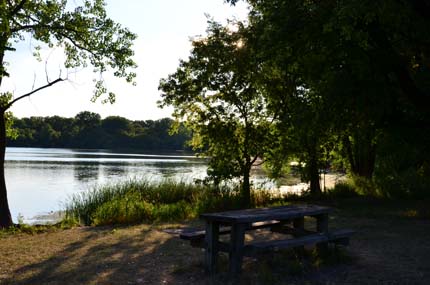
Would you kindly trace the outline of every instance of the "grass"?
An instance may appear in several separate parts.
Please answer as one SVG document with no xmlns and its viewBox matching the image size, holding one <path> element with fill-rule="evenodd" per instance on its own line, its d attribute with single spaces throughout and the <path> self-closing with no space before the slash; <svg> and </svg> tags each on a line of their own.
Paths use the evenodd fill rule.
<svg viewBox="0 0 430 285">
<path fill-rule="evenodd" d="M 183 221 L 195 218 L 201 213 L 219 211 L 239 208 L 240 203 L 239 190 L 238 186 L 211 186 L 171 181 L 167 180 L 155 183 L 148 180 L 133 180 L 97 187 L 89 191 L 74 195 L 66 205 L 65 216 L 67 220 L 75 220 L 82 224 L 87 225 L 132 224 L 142 223 Z M 252 191 L 253 204 L 257 206 L 271 205 L 275 203 L 281 203 L 282 199 L 266 191 Z"/>
<path fill-rule="evenodd" d="M 78 224 L 75 220 L 67 219 L 63 219 L 61 222 L 54 224 L 30 225 L 26 224 L 21 221 L 17 224 L 15 224 L 11 227 L 0 230 L 0 238 L 2 238 L 19 234 L 25 234 L 34 235 L 44 233 L 54 232 L 56 231 L 69 229 L 78 226 Z"/>
</svg>

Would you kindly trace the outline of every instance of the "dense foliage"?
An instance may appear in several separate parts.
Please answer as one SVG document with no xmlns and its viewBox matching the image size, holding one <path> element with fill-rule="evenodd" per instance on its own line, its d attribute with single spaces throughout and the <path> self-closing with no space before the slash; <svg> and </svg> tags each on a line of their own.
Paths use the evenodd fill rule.
<svg viewBox="0 0 430 285">
<path fill-rule="evenodd" d="M 186 142 L 190 136 L 189 132 L 182 126 L 178 127 L 178 132 L 172 135 L 169 134 L 173 121 L 172 119 L 166 118 L 158 120 L 134 121 L 129 120 L 123 117 L 115 116 L 111 116 L 101 119 L 100 115 L 92 112 L 85 111 L 79 113 L 73 118 L 66 118 L 57 116 L 47 117 L 14 118 L 13 130 L 18 136 L 14 139 L 9 140 L 8 146 L 23 147 L 56 147 L 60 148 L 113 149 L 167 150 L 173 151 L 187 149 Z"/>
<path fill-rule="evenodd" d="M 277 81 L 278 89 L 270 88 L 266 96 L 276 100 L 284 100 L 289 108 L 284 114 L 281 126 L 292 125 L 290 138 L 299 136 L 298 142 L 308 142 L 309 133 L 317 141 L 320 155 L 329 146 L 348 162 L 349 172 L 357 182 L 377 195 L 392 196 L 429 195 L 430 181 L 430 88 L 429 64 L 430 60 L 430 3 L 422 0 L 404 1 L 385 0 L 381 1 L 318 1 L 248 0 L 251 7 L 248 29 L 258 38 L 255 56 L 259 58 L 258 63 L 270 71 L 266 85 L 271 86 Z M 306 106 L 310 106 L 311 116 L 306 117 Z M 297 99 L 305 99 L 298 106 Z"/>
<path fill-rule="evenodd" d="M 211 173 L 222 179 L 237 177 L 246 181 L 248 171 L 233 171 L 231 164 L 237 160 L 243 165 L 253 161 L 256 155 L 268 164 L 276 175 L 283 169 L 283 164 L 293 157 L 303 162 L 303 178 L 310 182 L 312 194 L 321 194 L 319 178 L 321 170 L 339 163 L 345 165 L 355 183 L 363 192 L 387 197 L 429 195 L 430 183 L 430 49 L 430 4 L 423 0 L 343 1 L 247 0 L 250 7 L 249 20 L 243 23 L 231 22 L 226 26 L 210 21 L 206 36 L 194 39 L 190 59 L 181 62 L 177 71 L 161 81 L 160 87 L 163 92 L 163 104 L 174 106 L 176 118 L 193 127 L 195 144 L 204 143 L 210 151 L 212 169 L 220 169 Z M 250 135 L 259 142 L 249 147 L 246 140 Z M 244 155 L 249 148 L 253 156 Z M 231 176 L 224 175 L 223 170 L 227 170 Z M 259 125 L 263 131 L 255 131 Z M 233 5 L 238 1 L 230 0 Z"/>
<path fill-rule="evenodd" d="M 160 87 L 162 91 L 162 106 L 171 105 L 175 108 L 174 116 L 178 120 L 186 119 L 185 123 L 193 132 L 193 138 L 191 144 L 195 150 L 210 158 L 208 172 L 209 178 L 217 184 L 223 180 L 239 177 L 241 181 L 241 190 L 244 207 L 250 206 L 250 173 L 252 166 L 264 153 L 270 147 L 274 147 L 276 139 L 271 133 L 271 116 L 268 110 L 266 101 L 258 87 L 258 81 L 257 74 L 254 69 L 253 53 L 243 41 L 244 37 L 241 33 L 242 26 L 238 25 L 239 30 L 235 33 L 215 22 L 210 21 L 207 31 L 207 37 L 194 40 L 191 55 L 187 61 L 182 61 L 177 71 L 166 79 L 161 80 Z"/>
</svg>

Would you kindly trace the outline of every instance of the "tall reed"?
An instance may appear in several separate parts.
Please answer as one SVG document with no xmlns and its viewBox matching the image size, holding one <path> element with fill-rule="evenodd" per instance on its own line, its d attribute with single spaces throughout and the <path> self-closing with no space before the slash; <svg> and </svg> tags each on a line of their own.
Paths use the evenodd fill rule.
<svg viewBox="0 0 430 285">
<path fill-rule="evenodd" d="M 194 218 L 204 212 L 211 212 L 238 208 L 240 204 L 239 189 L 237 185 L 212 186 L 167 180 L 156 182 L 145 179 L 132 179 L 127 181 L 95 187 L 87 191 L 71 196 L 65 207 L 65 219 L 76 220 L 85 225 L 126 224 L 163 221 L 179 221 Z M 267 192 L 261 191 L 254 191 L 253 198 L 257 207 L 273 203 L 275 198 Z"/>
</svg>

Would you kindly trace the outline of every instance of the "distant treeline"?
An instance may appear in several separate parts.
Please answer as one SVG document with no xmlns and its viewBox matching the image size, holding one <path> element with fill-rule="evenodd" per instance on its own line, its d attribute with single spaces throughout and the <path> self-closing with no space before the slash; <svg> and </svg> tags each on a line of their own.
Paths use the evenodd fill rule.
<svg viewBox="0 0 430 285">
<path fill-rule="evenodd" d="M 13 125 L 14 132 L 18 136 L 8 140 L 8 146 L 13 147 L 56 147 L 60 148 L 117 149 L 169 150 L 186 150 L 185 142 L 190 138 L 190 134 L 185 128 L 181 126 L 177 134 L 171 135 L 169 133 L 173 120 L 169 118 L 157 120 L 132 121 L 120 116 L 109 116 L 102 120 L 99 114 L 87 111 L 82 111 L 73 118 L 66 118 L 58 116 L 46 117 L 14 118 Z"/>
</svg>

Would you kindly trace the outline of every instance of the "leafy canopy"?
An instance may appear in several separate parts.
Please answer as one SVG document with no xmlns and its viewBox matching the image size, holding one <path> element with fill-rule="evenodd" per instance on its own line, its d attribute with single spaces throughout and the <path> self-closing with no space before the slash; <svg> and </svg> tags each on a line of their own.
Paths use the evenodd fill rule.
<svg viewBox="0 0 430 285">
<path fill-rule="evenodd" d="M 132 58 L 133 54 L 132 45 L 136 35 L 107 17 L 104 0 L 88 0 L 78 1 L 82 4 L 77 6 L 75 2 L 64 0 L 0 0 L 0 85 L 2 77 L 9 76 L 7 65 L 4 61 L 5 51 L 15 51 L 13 45 L 29 36 L 40 44 L 34 47 L 34 55 L 40 59 L 40 52 L 43 46 L 50 48 L 58 47 L 64 49 L 65 59 L 65 68 L 72 68 L 93 66 L 94 70 L 99 76 L 94 78 L 95 88 L 93 101 L 105 94 L 104 102 L 114 102 L 116 95 L 109 93 L 104 84 L 103 73 L 111 70 L 116 77 L 123 78 L 132 84 L 136 75 L 132 70 L 137 66 Z"/>
<path fill-rule="evenodd" d="M 267 103 L 259 88 L 258 65 L 254 64 L 253 57 L 253 51 L 247 41 L 246 29 L 242 23 L 233 23 L 229 26 L 225 26 L 210 20 L 206 37 L 194 39 L 191 55 L 187 61 L 181 61 L 179 67 L 176 72 L 165 79 L 161 80 L 160 88 L 163 92 L 161 106 L 174 106 L 174 116 L 179 120 L 184 120 L 193 132 L 192 146 L 197 150 L 210 157 L 208 174 L 218 181 L 235 177 L 242 177 L 245 183 L 249 183 L 249 172 L 256 159 L 262 156 L 268 144 L 271 140 L 271 123 L 273 119 L 267 107 Z"/>
</svg>

